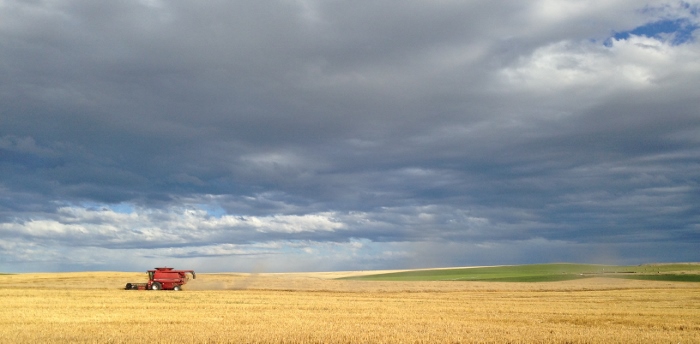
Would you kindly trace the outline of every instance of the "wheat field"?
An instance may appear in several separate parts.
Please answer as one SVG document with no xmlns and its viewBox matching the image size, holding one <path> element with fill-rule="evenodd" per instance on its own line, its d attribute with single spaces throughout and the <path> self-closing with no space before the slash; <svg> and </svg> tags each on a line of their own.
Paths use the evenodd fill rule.
<svg viewBox="0 0 700 344">
<path fill-rule="evenodd" d="M 145 281 L 144 273 L 85 272 L 78 273 L 0 275 L 0 343 L 700 343 L 700 285 L 695 283 L 643 281 L 597 278 L 562 282 L 530 283 L 446 282 L 379 282 L 332 280 L 346 273 L 290 274 L 200 274 L 180 291 L 121 291 L 126 282 Z"/>
</svg>

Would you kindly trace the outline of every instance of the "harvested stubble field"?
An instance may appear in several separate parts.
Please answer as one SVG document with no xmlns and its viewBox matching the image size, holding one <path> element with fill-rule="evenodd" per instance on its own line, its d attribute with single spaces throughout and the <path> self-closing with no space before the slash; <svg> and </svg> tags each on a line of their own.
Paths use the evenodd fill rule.
<svg viewBox="0 0 700 344">
<path fill-rule="evenodd" d="M 572 281 L 533 283 L 463 282 L 397 282 L 334 280 L 353 274 L 343 273 L 289 274 L 200 274 L 181 291 L 121 291 L 125 282 L 137 282 L 146 280 L 145 273 L 90 272 L 78 273 L 0 275 L 0 342 L 5 343 L 500 343 L 700 343 L 700 283 L 627 280 L 596 277 Z"/>
</svg>

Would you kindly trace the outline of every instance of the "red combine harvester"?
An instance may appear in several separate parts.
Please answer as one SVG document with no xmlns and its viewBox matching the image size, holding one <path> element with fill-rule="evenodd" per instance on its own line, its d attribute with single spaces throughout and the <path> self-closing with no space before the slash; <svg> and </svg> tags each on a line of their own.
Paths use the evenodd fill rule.
<svg viewBox="0 0 700 344">
<path fill-rule="evenodd" d="M 191 274 L 193 279 L 197 278 L 193 270 L 174 270 L 173 268 L 165 267 L 160 267 L 153 270 L 148 270 L 149 281 L 146 283 L 127 283 L 125 287 L 126 290 L 174 290 L 178 291 L 182 289 L 182 285 L 186 284 L 188 280 L 187 273 Z"/>
</svg>

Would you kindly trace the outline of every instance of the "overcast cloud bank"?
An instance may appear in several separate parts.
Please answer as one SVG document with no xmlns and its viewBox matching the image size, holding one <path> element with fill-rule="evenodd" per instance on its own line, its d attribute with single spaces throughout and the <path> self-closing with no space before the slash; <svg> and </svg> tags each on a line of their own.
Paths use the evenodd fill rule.
<svg viewBox="0 0 700 344">
<path fill-rule="evenodd" d="M 101 3 L 83 0 L 32 1 L 0 0 L 0 261 L 0 271 L 139 270 L 165 265 L 209 271 L 316 271 L 530 263 L 564 261 L 634 264 L 659 261 L 697 261 L 700 241 L 700 55 L 698 1 L 438 1 L 211 1 L 207 2 L 140 0 Z"/>
</svg>

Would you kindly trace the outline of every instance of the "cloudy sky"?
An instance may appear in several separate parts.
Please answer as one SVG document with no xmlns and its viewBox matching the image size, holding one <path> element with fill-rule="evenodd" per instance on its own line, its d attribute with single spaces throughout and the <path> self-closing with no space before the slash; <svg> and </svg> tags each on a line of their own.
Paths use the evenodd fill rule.
<svg viewBox="0 0 700 344">
<path fill-rule="evenodd" d="M 229 1 L 147 0 L 0 0 L 0 272 L 102 270 L 140 271 L 163 265 L 206 271 L 318 271 L 561 262 L 632 264 L 700 260 L 700 1 L 665 0 L 401 1 L 309 0 Z"/>
</svg>

